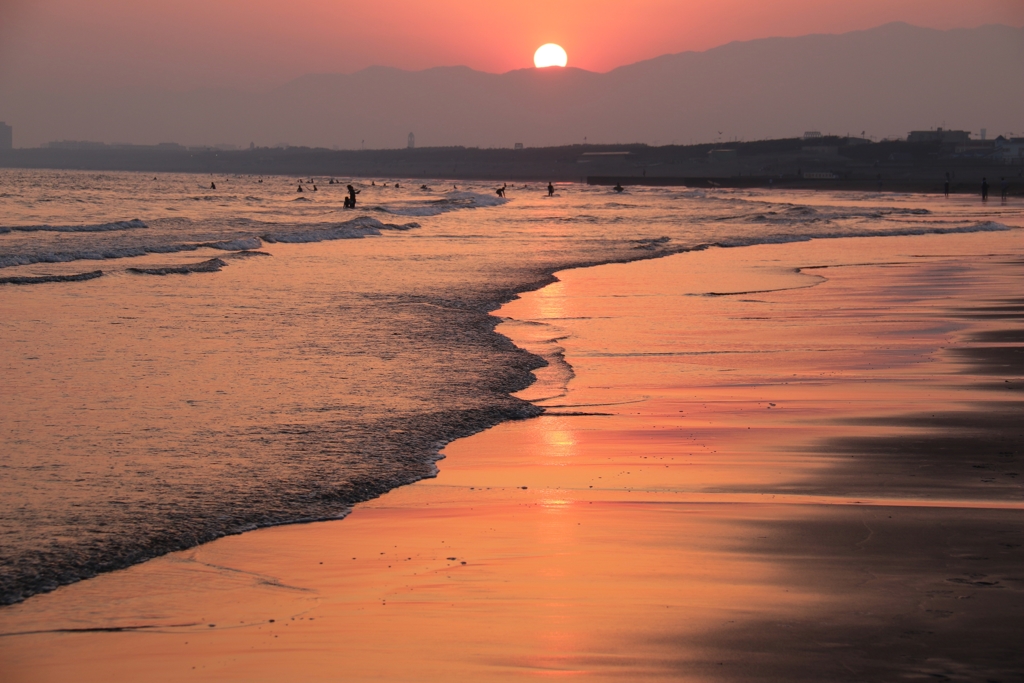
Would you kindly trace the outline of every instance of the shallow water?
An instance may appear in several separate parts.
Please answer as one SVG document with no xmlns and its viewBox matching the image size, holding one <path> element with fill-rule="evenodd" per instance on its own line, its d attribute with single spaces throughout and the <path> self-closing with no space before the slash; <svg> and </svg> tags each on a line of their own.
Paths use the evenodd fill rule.
<svg viewBox="0 0 1024 683">
<path fill-rule="evenodd" d="M 490 310 L 520 292 L 549 281 L 551 272 L 575 265 L 650 257 L 714 244 L 731 246 L 838 236 L 988 230 L 1024 225 L 1018 207 L 930 197 L 637 189 L 618 196 L 607 189 L 565 184 L 549 199 L 540 185 L 509 187 L 507 203 L 496 200 L 492 185 L 407 182 L 357 186 L 361 191 L 356 212 L 341 207 L 345 189 L 318 177 L 297 194 L 298 179 L 113 173 L 3 171 L 0 182 L 0 277 L 30 284 L 0 284 L 0 342 L 5 350 L 0 413 L 0 601 L 12 602 L 58 585 L 256 526 L 343 516 L 352 504 L 432 474 L 440 445 L 506 419 L 535 415 L 539 409 L 508 394 L 526 386 L 540 362 L 495 333 Z M 44 281 L 98 271 L 103 274 L 86 281 Z"/>
</svg>

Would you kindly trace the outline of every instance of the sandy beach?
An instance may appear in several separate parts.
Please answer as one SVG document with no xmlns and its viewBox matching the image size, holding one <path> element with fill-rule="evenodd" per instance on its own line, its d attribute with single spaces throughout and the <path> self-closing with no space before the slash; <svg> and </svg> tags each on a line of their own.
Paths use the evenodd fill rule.
<svg viewBox="0 0 1024 683">
<path fill-rule="evenodd" d="M 649 261 L 560 272 L 559 281 L 503 306 L 499 331 L 550 362 L 519 396 L 547 409 L 542 417 L 506 423 L 446 446 L 438 475 L 357 506 L 345 520 L 257 530 L 100 576 L 0 610 L 0 678 L 6 683 L 52 681 L 401 681 L 530 679 L 736 681 L 1024 680 L 1021 615 L 1024 611 L 1024 501 L 1021 432 L 1024 244 L 1018 231 L 996 233 L 840 239 L 691 252 Z"/>
</svg>

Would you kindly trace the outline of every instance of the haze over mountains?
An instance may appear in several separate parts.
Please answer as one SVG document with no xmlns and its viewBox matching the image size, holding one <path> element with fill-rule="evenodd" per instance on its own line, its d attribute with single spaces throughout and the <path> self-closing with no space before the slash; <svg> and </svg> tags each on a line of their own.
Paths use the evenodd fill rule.
<svg viewBox="0 0 1024 683">
<path fill-rule="evenodd" d="M 1024 135 L 1024 96 L 1019 72 L 1024 62 L 1024 28 L 997 26 L 941 31 L 891 23 L 878 28 L 839 35 L 817 35 L 733 43 L 704 52 L 668 55 L 599 74 L 572 68 L 485 73 L 462 67 L 442 67 L 416 72 L 374 66 L 354 74 L 310 74 L 263 94 L 220 89 L 178 92 L 131 88 L 114 92 L 60 92 L 0 91 L 0 118 L 15 126 L 15 146 L 31 146 L 62 139 L 149 144 L 164 142 L 272 146 L 281 144 L 349 148 L 404 148 L 408 133 L 414 132 L 418 146 L 547 146 L 587 142 L 663 144 L 797 136 L 806 130 L 879 137 L 905 135 L 908 130 L 938 126 Z"/>
</svg>

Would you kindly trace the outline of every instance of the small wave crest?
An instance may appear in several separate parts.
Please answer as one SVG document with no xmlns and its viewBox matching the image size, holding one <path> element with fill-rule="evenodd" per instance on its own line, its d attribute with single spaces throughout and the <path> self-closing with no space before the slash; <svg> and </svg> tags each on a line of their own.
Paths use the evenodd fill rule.
<svg viewBox="0 0 1024 683">
<path fill-rule="evenodd" d="M 0 285 L 5 284 L 23 285 L 47 283 L 70 282 L 77 282 L 90 280 L 101 277 L 104 274 L 102 270 L 97 270 L 84 273 L 69 275 L 20 276 L 8 277 L 0 278 Z"/>
<path fill-rule="evenodd" d="M 251 236 L 249 237 L 242 237 L 231 240 L 204 243 L 199 246 L 202 246 L 227 251 L 242 251 L 246 250 L 257 249 L 262 246 L 262 242 L 259 237 Z"/>
<path fill-rule="evenodd" d="M 458 210 L 501 206 L 511 201 L 501 197 L 465 191 L 453 191 L 445 194 L 442 198 L 425 202 L 412 202 L 405 204 L 375 206 L 375 210 L 395 215 L 415 217 L 426 217 L 439 215 Z"/>
<path fill-rule="evenodd" d="M 1010 231 L 1018 228 L 992 221 L 986 221 L 964 226 L 953 227 L 909 226 L 884 230 L 862 230 L 856 229 L 812 232 L 763 236 L 755 236 L 723 240 L 715 244 L 724 247 L 733 247 L 752 246 L 762 244 L 780 244 L 809 241 L 817 239 L 830 239 L 860 237 L 888 237 L 955 234 Z"/>
<path fill-rule="evenodd" d="M 218 258 L 214 258 L 206 261 L 178 266 L 155 267 L 151 268 L 135 267 L 131 267 L 126 270 L 138 274 L 159 275 L 202 273 L 219 272 L 223 267 L 228 266 L 226 262 Z"/>
<path fill-rule="evenodd" d="M 721 222 L 737 221 L 754 224 L 783 225 L 826 223 L 854 219 L 866 219 L 881 220 L 906 216 L 919 216 L 932 214 L 928 209 L 906 208 L 854 208 L 836 207 L 826 210 L 808 206 L 791 205 L 772 210 L 719 217 L 714 220 Z"/>
<path fill-rule="evenodd" d="M 397 230 L 402 231 L 420 227 L 415 222 L 402 225 L 387 224 L 373 218 L 364 216 L 348 221 L 332 224 L 319 224 L 314 227 L 307 225 L 298 225 L 293 230 L 272 232 L 262 235 L 262 239 L 269 243 L 307 243 L 343 239 L 354 239 L 370 236 L 381 235 L 383 230 Z"/>
<path fill-rule="evenodd" d="M 107 232 L 148 228 L 149 226 L 141 220 L 137 219 L 119 221 L 97 224 L 73 225 L 65 225 L 61 226 L 53 225 L 0 226 L 0 233 L 19 232 Z"/>
</svg>

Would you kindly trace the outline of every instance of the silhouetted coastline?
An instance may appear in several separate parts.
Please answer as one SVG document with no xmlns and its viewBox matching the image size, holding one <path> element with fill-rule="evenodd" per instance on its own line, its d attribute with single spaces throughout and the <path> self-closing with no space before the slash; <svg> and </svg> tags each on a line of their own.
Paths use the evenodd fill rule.
<svg viewBox="0 0 1024 683">
<path fill-rule="evenodd" d="M 0 154 L 0 167 L 124 171 L 388 178 L 517 181 L 570 181 L 604 185 L 629 185 L 709 187 L 753 187 L 872 191 L 943 192 L 948 172 L 952 193 L 978 193 L 982 177 L 1007 178 L 1009 196 L 1020 195 L 1024 186 L 1024 166 L 996 158 L 987 150 L 969 156 L 939 142 L 871 141 L 858 138 L 825 136 L 811 141 L 801 138 L 681 146 L 615 145 L 580 145 L 518 149 L 487 149 L 468 147 L 446 147 L 384 150 L 337 150 L 301 147 L 254 148 L 236 151 L 187 148 L 180 146 L 96 146 L 13 149 Z"/>
</svg>

